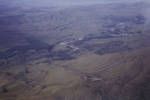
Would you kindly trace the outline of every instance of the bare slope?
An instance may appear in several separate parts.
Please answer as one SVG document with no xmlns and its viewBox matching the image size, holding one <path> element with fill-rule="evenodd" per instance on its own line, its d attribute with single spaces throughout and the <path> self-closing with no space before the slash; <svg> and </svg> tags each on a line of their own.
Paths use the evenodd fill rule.
<svg viewBox="0 0 150 100">
<path fill-rule="evenodd" d="M 99 100 L 101 97 L 101 100 L 144 100 L 148 100 L 150 91 L 149 90 L 149 76 L 150 72 L 149 65 L 150 65 L 149 61 L 150 57 L 149 48 L 144 49 L 131 52 L 108 54 L 101 56 L 93 54 L 88 54 L 81 56 L 74 60 L 68 61 L 58 61 L 54 62 L 50 65 L 44 64 L 29 65 L 25 65 L 27 69 L 21 69 L 26 72 L 20 72 L 12 66 L 14 68 L 3 72 L 1 72 L 0 80 L 1 82 L 1 89 L 0 98 L 3 100 L 11 99 L 16 100 L 27 100 L 25 99 L 32 100 L 50 100 L 48 99 L 57 100 L 90 100 L 94 98 L 94 100 Z"/>
</svg>

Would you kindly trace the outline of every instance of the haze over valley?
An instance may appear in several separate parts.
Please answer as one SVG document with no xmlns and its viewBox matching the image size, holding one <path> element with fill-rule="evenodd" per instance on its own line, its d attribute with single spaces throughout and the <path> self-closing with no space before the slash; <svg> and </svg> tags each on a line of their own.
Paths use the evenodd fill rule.
<svg viewBox="0 0 150 100">
<path fill-rule="evenodd" d="M 11 1 L 5 0 L 7 1 L 1 1 L 0 12 L 0 100 L 149 100 L 150 98 L 150 46 L 150 29 L 149 2 L 140 0 L 135 1 L 121 0 L 116 1 L 110 0 L 105 1 L 101 0 L 86 0 L 76 1 L 72 0 L 70 1 L 58 0 L 54 1 L 50 0 L 43 1 L 29 0 L 17 0 Z"/>
</svg>

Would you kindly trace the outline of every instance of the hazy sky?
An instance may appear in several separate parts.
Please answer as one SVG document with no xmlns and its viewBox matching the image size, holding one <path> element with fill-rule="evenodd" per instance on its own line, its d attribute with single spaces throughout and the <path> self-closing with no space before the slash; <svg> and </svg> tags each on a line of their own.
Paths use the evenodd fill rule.
<svg viewBox="0 0 150 100">
<path fill-rule="evenodd" d="M 91 4 L 105 3 L 112 2 L 130 2 L 145 1 L 149 1 L 147 0 L 0 0 L 0 3 L 2 3 L 2 2 L 6 4 L 19 5 L 39 5 L 37 6 L 41 5 L 44 6 L 59 5 L 76 5 Z"/>
</svg>

